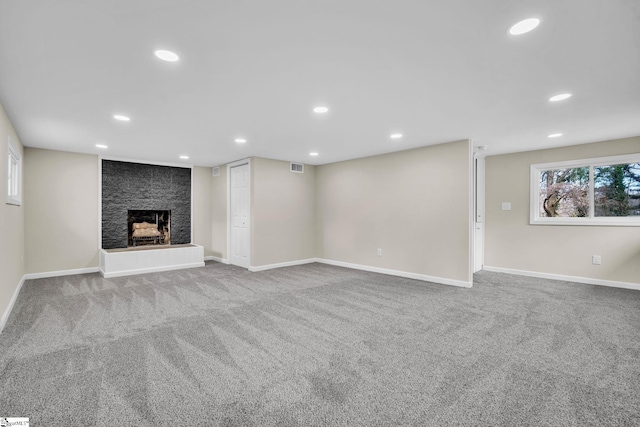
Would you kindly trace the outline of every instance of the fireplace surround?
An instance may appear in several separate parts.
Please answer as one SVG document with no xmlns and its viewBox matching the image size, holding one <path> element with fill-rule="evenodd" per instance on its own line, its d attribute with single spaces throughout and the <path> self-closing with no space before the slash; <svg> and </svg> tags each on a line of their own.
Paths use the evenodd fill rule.
<svg viewBox="0 0 640 427">
<path fill-rule="evenodd" d="M 133 222 L 156 224 L 155 215 L 159 215 L 158 231 L 162 234 L 163 239 L 154 239 L 154 245 L 161 240 L 165 240 L 164 244 L 177 245 L 191 243 L 191 169 L 187 168 L 137 163 L 102 159 L 102 249 L 119 249 L 133 246 L 132 226 Z M 131 212 L 143 212 L 149 212 L 135 221 L 131 222 Z M 142 239 L 135 243 L 149 244 L 149 239 Z"/>
</svg>

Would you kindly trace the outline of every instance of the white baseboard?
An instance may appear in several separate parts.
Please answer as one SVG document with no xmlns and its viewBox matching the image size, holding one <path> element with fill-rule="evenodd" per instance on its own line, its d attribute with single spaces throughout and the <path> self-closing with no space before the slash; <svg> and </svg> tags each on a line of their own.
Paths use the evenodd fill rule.
<svg viewBox="0 0 640 427">
<path fill-rule="evenodd" d="M 199 267 L 204 267 L 205 265 L 204 261 L 202 262 L 186 264 L 157 267 L 139 269 L 131 270 L 123 270 L 109 273 L 105 273 L 102 269 L 100 272 L 104 278 L 111 278 L 125 276 L 142 274 L 175 270 L 192 268 Z"/>
<path fill-rule="evenodd" d="M 318 262 L 318 259 L 314 258 L 292 261 L 280 263 L 271 264 L 259 266 L 251 266 L 247 269 L 252 272 L 257 272 L 267 270 L 284 267 L 294 266 Z"/>
<path fill-rule="evenodd" d="M 37 273 L 33 273 L 25 274 L 24 278 L 28 280 L 33 279 L 48 278 L 53 277 L 57 277 L 81 274 L 94 273 L 99 272 L 99 267 L 91 267 L 87 268 L 64 270 L 54 271 Z"/>
<path fill-rule="evenodd" d="M 277 268 L 313 263 L 315 262 L 366 271 L 402 277 L 434 283 L 467 288 L 472 287 L 472 282 L 468 282 L 408 272 L 375 267 L 344 262 L 318 258 L 311 258 L 301 260 L 258 266 L 250 266 L 248 271 L 257 272 Z"/>
<path fill-rule="evenodd" d="M 524 276 L 556 280 L 572 282 L 576 283 L 612 287 L 636 290 L 640 290 L 640 284 L 635 283 L 614 281 L 591 278 L 545 273 L 521 270 L 497 267 L 484 266 L 484 270 L 492 272 L 505 273 Z"/>
<path fill-rule="evenodd" d="M 214 261 L 225 264 L 230 264 L 230 261 L 227 259 L 222 258 L 214 256 L 205 256 L 204 260 L 207 261 Z"/>
<path fill-rule="evenodd" d="M 14 292 L 10 301 L 0 321 L 0 333 L 3 330 L 9 317 L 15 303 L 23 285 L 27 277 L 23 276 L 20 281 Z"/>
<path fill-rule="evenodd" d="M 464 281 L 420 274 L 370 266 L 355 264 L 344 262 L 325 259 L 316 259 L 316 262 L 337 266 L 372 272 L 419 280 L 434 283 L 467 288 L 471 288 L 473 283 Z"/>
</svg>

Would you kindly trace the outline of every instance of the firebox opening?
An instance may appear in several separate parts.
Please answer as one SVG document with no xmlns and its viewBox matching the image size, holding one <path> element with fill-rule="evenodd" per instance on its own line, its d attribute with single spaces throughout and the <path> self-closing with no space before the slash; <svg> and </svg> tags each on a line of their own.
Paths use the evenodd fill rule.
<svg viewBox="0 0 640 427">
<path fill-rule="evenodd" d="M 128 247 L 147 245 L 170 245 L 170 210 L 128 210 Z"/>
</svg>

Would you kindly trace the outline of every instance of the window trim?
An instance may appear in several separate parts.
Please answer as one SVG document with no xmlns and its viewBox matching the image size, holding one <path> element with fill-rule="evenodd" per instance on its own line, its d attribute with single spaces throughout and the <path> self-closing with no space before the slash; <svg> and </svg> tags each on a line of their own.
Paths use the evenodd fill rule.
<svg viewBox="0 0 640 427">
<path fill-rule="evenodd" d="M 20 152 L 13 142 L 10 136 L 8 137 L 7 152 L 7 164 L 8 168 L 6 178 L 7 176 L 7 187 L 5 187 L 7 191 L 6 196 L 6 203 L 12 205 L 20 206 L 22 197 L 22 157 Z M 16 194 L 11 193 L 10 184 L 15 181 L 16 183 Z M 16 167 L 13 174 L 10 166 L 12 159 L 15 159 Z"/>
<path fill-rule="evenodd" d="M 640 153 L 633 154 L 555 162 L 530 165 L 530 225 L 572 225 L 583 226 L 587 225 L 598 226 L 640 226 L 640 216 L 616 217 L 595 217 L 594 188 L 594 167 L 633 163 L 640 163 Z M 539 175 L 540 171 L 555 169 L 577 168 L 575 167 L 589 167 L 589 186 L 588 195 L 590 203 L 589 210 L 589 217 L 541 217 L 539 210 L 539 196 L 540 192 L 539 183 Z"/>
</svg>

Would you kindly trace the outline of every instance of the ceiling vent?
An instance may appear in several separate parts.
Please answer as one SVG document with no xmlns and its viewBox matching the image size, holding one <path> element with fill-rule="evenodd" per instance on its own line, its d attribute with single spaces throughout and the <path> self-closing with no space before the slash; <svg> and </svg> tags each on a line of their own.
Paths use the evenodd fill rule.
<svg viewBox="0 0 640 427">
<path fill-rule="evenodd" d="M 304 173 L 304 164 L 295 163 L 291 162 L 290 165 L 290 170 L 291 172 L 300 173 Z"/>
<path fill-rule="evenodd" d="M 214 167 L 212 172 L 213 176 L 219 176 L 220 174 L 220 167 Z"/>
</svg>

